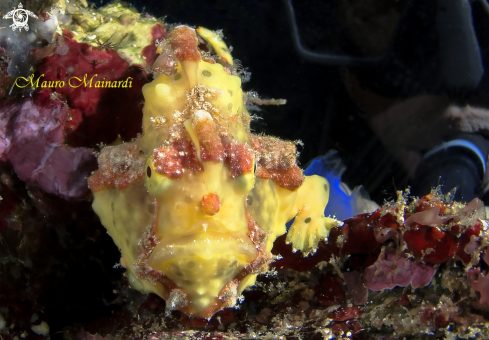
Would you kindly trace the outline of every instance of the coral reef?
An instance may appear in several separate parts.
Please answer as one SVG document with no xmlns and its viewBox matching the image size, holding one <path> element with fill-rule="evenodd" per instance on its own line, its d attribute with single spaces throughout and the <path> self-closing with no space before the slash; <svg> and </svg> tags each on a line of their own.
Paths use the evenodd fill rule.
<svg viewBox="0 0 489 340">
<path fill-rule="evenodd" d="M 166 35 L 166 31 L 159 20 L 148 15 L 143 15 L 139 13 L 133 8 L 129 8 L 119 3 L 114 2 L 106 5 L 96 11 L 76 4 L 67 6 L 68 12 L 72 13 L 72 21 L 63 27 L 74 33 L 75 39 L 79 42 L 89 43 L 93 46 L 98 46 L 114 49 L 124 59 L 132 65 L 151 65 L 157 56 L 154 42 L 158 39 L 163 39 Z"/>
<path fill-rule="evenodd" d="M 258 276 L 255 284 L 243 292 L 243 298 L 237 309 L 227 308 L 215 314 L 210 320 L 189 316 L 179 311 L 166 309 L 166 302 L 152 293 L 144 300 L 135 299 L 134 291 L 126 287 L 119 288 L 118 293 L 125 297 L 125 312 L 112 317 L 108 327 L 101 327 L 97 322 L 85 323 L 83 328 L 72 328 L 74 339 L 128 338 L 241 339 L 290 339 L 299 338 L 316 339 L 441 338 L 486 338 L 489 334 L 486 321 L 487 303 L 484 295 L 475 292 L 480 287 L 471 275 L 471 271 L 485 272 L 487 268 L 479 257 L 487 257 L 487 221 L 479 219 L 485 216 L 484 210 L 477 202 L 467 205 L 455 203 L 436 193 L 407 203 L 402 195 L 398 201 L 387 204 L 373 213 L 359 215 L 344 221 L 344 226 L 332 228 L 329 240 L 320 242 L 317 252 L 307 257 L 292 251 L 292 246 L 285 243 L 285 234 L 276 240 L 272 253 L 280 259 L 272 263 L 272 269 L 267 276 Z M 444 248 L 431 248 L 430 239 L 434 229 L 449 239 L 451 252 L 447 254 Z M 412 231 L 425 231 L 410 245 L 402 239 Z M 441 212 L 426 219 L 422 213 L 434 208 Z M 380 268 L 380 272 L 372 276 L 372 268 Z"/>
<path fill-rule="evenodd" d="M 418 334 L 442 336 L 487 337 L 487 327 L 482 321 L 486 311 L 484 295 L 478 298 L 473 291 L 482 288 L 483 276 L 478 269 L 470 269 L 474 266 L 485 266 L 478 258 L 487 252 L 487 223 L 485 219 L 485 210 L 480 201 L 476 200 L 466 205 L 455 203 L 435 190 L 432 194 L 406 204 L 406 197 L 399 193 L 399 199 L 370 214 L 362 214 L 345 221 L 343 227 L 332 229 L 328 241 L 321 244 L 316 254 L 306 259 L 298 255 L 290 257 L 290 247 L 284 245 L 275 247 L 273 252 L 284 257 L 273 265 L 282 270 L 289 268 L 303 272 L 313 272 L 318 265 L 331 274 L 323 274 L 316 289 L 317 301 L 321 306 L 347 307 L 349 302 L 359 306 L 359 314 L 353 318 L 360 324 L 366 337 L 388 333 L 386 329 L 396 332 L 395 338 Z"/>
<path fill-rule="evenodd" d="M 0 83 L 5 85 L 2 91 L 12 93 L 12 97 L 24 91 L 28 91 L 30 99 L 14 98 L 0 107 L 0 160 L 11 164 L 20 179 L 30 184 L 37 184 L 43 192 L 57 195 L 66 199 L 80 199 L 86 197 L 89 192 L 86 179 L 96 166 L 93 148 L 98 144 L 110 143 L 118 138 L 123 141 L 134 139 L 141 131 L 142 107 L 143 99 L 140 88 L 148 81 L 143 65 L 132 65 L 120 57 L 117 51 L 107 46 L 100 46 L 77 42 L 74 38 L 76 33 L 66 30 L 55 33 L 55 29 L 61 23 L 57 18 L 66 5 L 56 1 L 51 8 L 36 8 L 45 19 L 45 26 L 53 28 L 48 33 L 34 21 L 31 28 L 41 39 L 52 43 L 44 46 L 31 38 L 28 46 L 15 45 L 16 50 L 10 45 L 12 30 L 0 30 L 0 45 L 5 56 L 1 69 L 4 77 Z M 155 59 L 154 41 L 166 33 L 163 27 L 155 19 L 147 18 L 148 43 L 154 49 L 146 54 Z M 130 85 L 126 88 L 112 88 L 105 86 L 97 86 L 97 81 L 108 82 L 117 82 L 130 79 Z M 70 9 L 88 15 L 88 11 L 76 3 L 72 3 Z M 33 64 L 34 72 L 28 70 L 12 54 L 26 62 L 30 60 Z M 109 5 L 102 8 L 112 13 L 119 9 L 127 14 L 119 5 Z M 75 25 L 76 19 L 64 15 L 65 25 Z M 115 29 L 121 23 L 116 20 L 110 29 Z M 12 68 L 18 69 L 19 73 L 8 72 Z M 6 86 L 13 87 L 10 92 Z M 22 40 L 22 35 L 15 38 Z M 155 39 L 150 34 L 156 34 Z M 15 75 L 19 76 L 13 81 Z"/>
<path fill-rule="evenodd" d="M 36 65 L 44 58 L 55 54 L 62 56 L 68 53 L 73 57 L 76 53 L 68 51 L 74 43 L 66 42 L 60 36 L 72 40 L 89 45 L 100 50 L 105 50 L 110 56 L 101 53 L 90 60 L 94 67 L 105 63 L 114 61 L 114 56 L 118 55 L 132 66 L 149 71 L 149 67 L 157 57 L 155 41 L 165 37 L 166 31 L 160 20 L 148 15 L 141 15 L 133 8 L 125 6 L 119 3 L 110 3 L 97 10 L 89 8 L 85 0 L 80 0 L 68 2 L 64 0 L 40 1 L 26 0 L 24 6 L 39 17 L 28 21 L 30 30 L 13 31 L 7 27 L 0 27 L 0 62 L 2 73 L 0 77 L 0 93 L 2 98 L 6 95 L 10 97 L 25 92 L 12 85 L 17 76 L 28 78 L 31 74 L 31 65 Z M 0 6 L 0 13 L 5 13 L 17 7 L 18 2 L 9 0 L 3 2 Z M 128 69 L 119 65 L 112 69 L 115 73 Z M 71 73 L 83 70 L 71 70 Z M 68 59 L 71 63 L 77 60 Z M 84 58 L 79 54 L 77 58 Z M 33 90 L 29 87 L 25 90 Z"/>
</svg>

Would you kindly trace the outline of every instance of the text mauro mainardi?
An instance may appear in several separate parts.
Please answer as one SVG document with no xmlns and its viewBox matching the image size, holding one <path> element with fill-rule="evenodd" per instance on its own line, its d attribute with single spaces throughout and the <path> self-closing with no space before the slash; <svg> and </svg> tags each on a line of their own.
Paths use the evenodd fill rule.
<svg viewBox="0 0 489 340">
<path fill-rule="evenodd" d="M 74 76 L 69 78 L 66 85 L 66 82 L 62 80 L 41 80 L 46 75 L 41 74 L 36 80 L 32 74 L 29 78 L 21 77 L 16 78 L 15 85 L 20 88 L 24 88 L 30 85 L 31 87 L 50 88 L 62 88 L 67 85 L 73 88 L 77 88 L 83 85 L 84 87 L 105 88 L 132 88 L 132 77 L 128 77 L 127 79 L 123 80 L 105 80 L 105 77 L 101 80 L 96 80 L 97 74 L 93 75 L 89 80 L 86 73 L 83 78 L 81 78 Z M 19 84 L 18 81 L 21 80 L 25 82 L 25 85 Z"/>
</svg>

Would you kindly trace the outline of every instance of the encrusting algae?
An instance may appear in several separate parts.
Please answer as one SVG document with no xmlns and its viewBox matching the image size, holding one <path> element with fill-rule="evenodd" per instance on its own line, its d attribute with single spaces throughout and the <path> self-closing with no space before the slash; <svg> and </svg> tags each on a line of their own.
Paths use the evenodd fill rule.
<svg viewBox="0 0 489 340">
<path fill-rule="evenodd" d="M 314 252 L 320 240 L 327 237 L 330 229 L 342 223 L 323 215 L 329 197 L 329 184 L 323 177 L 304 175 L 296 163 L 297 153 L 294 143 L 263 135 L 255 135 L 250 132 L 250 116 L 245 107 L 240 77 L 231 74 L 232 59 L 224 43 L 212 32 L 201 28 L 197 31 L 216 51 L 221 60 L 204 57 L 199 49 L 196 31 L 186 26 L 177 26 L 161 44 L 158 51 L 165 54 L 164 71 L 142 89 L 145 99 L 142 136 L 133 142 L 103 148 L 98 159 L 99 169 L 88 180 L 94 195 L 93 207 L 121 252 L 121 263 L 126 269 L 131 286 L 145 293 L 156 293 L 167 301 L 167 308 L 180 310 L 191 316 L 209 318 L 222 308 L 234 306 L 242 291 L 255 283 L 256 276 L 266 272 L 272 259 L 271 250 L 277 237 L 286 233 L 286 222 L 295 218 L 286 239 L 296 249 L 308 254 Z"/>
</svg>

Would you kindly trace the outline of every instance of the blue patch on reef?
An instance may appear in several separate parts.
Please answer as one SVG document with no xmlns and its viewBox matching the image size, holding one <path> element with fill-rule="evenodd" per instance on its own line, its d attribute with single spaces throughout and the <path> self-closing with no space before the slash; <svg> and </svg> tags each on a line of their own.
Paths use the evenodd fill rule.
<svg viewBox="0 0 489 340">
<path fill-rule="evenodd" d="M 343 221 L 358 214 L 359 212 L 355 200 L 355 194 L 349 194 L 343 190 L 344 187 L 346 191 L 345 185 L 341 183 L 341 177 L 347 167 L 342 162 L 336 150 L 332 150 L 327 153 L 312 160 L 308 165 L 304 173 L 305 176 L 318 175 L 327 179 L 330 185 L 330 194 L 329 201 L 325 209 L 324 215 L 334 217 L 339 220 Z M 288 230 L 293 222 L 293 220 L 286 224 Z"/>
<path fill-rule="evenodd" d="M 316 158 L 311 161 L 303 174 L 309 176 L 314 175 L 318 175 L 327 179 L 330 185 L 330 195 L 328 203 L 325 210 L 325 216 L 334 216 L 339 220 L 345 220 L 356 215 L 358 212 L 355 202 L 355 197 L 351 193 L 350 195 L 343 190 L 344 186 L 341 182 L 341 177 L 346 169 L 346 167 L 341 161 L 340 157 L 336 151 L 331 151 L 324 155 Z"/>
</svg>

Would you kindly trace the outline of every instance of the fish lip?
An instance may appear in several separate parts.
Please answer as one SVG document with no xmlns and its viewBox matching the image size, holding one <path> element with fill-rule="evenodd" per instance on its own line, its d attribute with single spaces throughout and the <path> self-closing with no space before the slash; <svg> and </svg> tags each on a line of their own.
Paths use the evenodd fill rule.
<svg viewBox="0 0 489 340">
<path fill-rule="evenodd" d="M 176 240 L 182 237 L 188 237 L 192 235 L 196 235 L 197 236 L 203 233 L 217 233 L 229 235 L 232 234 L 244 237 L 247 236 L 244 232 L 240 232 L 231 230 L 226 227 L 226 223 L 217 219 L 211 217 L 209 218 L 203 218 L 193 222 L 189 227 L 181 228 L 178 224 L 171 227 L 178 232 L 172 233 L 167 234 L 169 235 L 161 237 L 161 241 Z M 165 229 L 170 229 L 168 226 L 164 226 Z"/>
<path fill-rule="evenodd" d="M 258 251 L 256 246 L 252 241 L 247 234 L 240 233 L 209 231 L 200 230 L 202 231 L 181 235 L 174 235 L 163 238 L 155 247 L 149 258 L 149 263 L 164 262 L 169 261 L 176 258 L 190 256 L 211 257 L 216 255 L 223 256 L 222 254 L 227 254 L 231 256 L 244 256 L 250 264 L 258 255 Z"/>
</svg>

